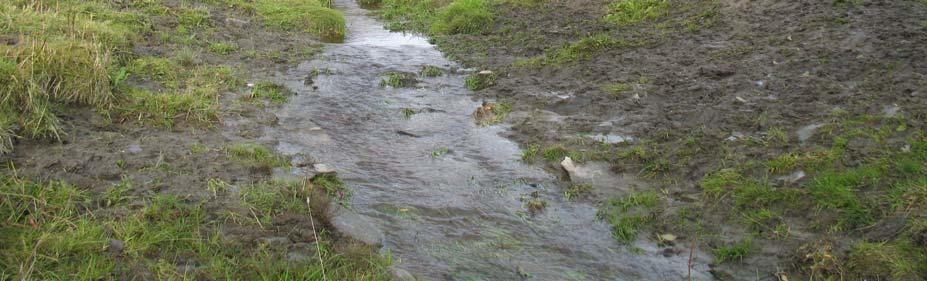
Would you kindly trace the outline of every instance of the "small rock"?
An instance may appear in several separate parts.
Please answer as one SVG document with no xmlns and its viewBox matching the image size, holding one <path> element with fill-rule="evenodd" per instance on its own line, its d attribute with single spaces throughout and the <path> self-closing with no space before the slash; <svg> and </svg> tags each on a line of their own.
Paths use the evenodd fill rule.
<svg viewBox="0 0 927 281">
<path fill-rule="evenodd" d="M 240 27 L 243 27 L 249 25 L 250 23 L 249 21 L 235 18 L 226 18 L 225 21 L 228 24 Z"/>
<path fill-rule="evenodd" d="M 798 135 L 799 141 L 803 143 L 812 137 L 817 129 L 823 126 L 823 124 L 813 124 L 802 127 L 795 133 Z"/>
<path fill-rule="evenodd" d="M 115 239 L 110 239 L 109 242 L 109 246 L 108 244 L 107 250 L 113 253 L 121 253 L 123 252 L 125 248 L 125 244 L 123 241 Z"/>
<path fill-rule="evenodd" d="M 266 245 L 273 248 L 280 248 L 288 246 L 291 242 L 289 238 L 285 237 L 262 237 L 255 240 L 258 242 L 256 243 Z"/>
<path fill-rule="evenodd" d="M 494 72 L 490 70 L 484 70 L 477 73 L 480 75 L 490 75 L 494 74 Z"/>
<path fill-rule="evenodd" d="M 660 234 L 656 237 L 660 240 L 661 243 L 673 243 L 677 238 L 675 235 L 671 234 Z"/>
<path fill-rule="evenodd" d="M 139 144 L 132 144 L 127 148 L 127 152 L 134 154 L 137 154 L 143 151 Z"/>
<path fill-rule="evenodd" d="M 887 118 L 891 118 L 897 116 L 900 109 L 900 107 L 896 104 L 894 104 L 890 106 L 886 106 L 883 110 L 883 116 Z"/>
<path fill-rule="evenodd" d="M 415 281 L 416 279 L 412 274 L 405 270 L 394 266 L 391 266 L 389 269 L 391 276 L 392 274 L 393 280 L 402 281 Z"/>
<path fill-rule="evenodd" d="M 316 173 L 322 174 L 327 173 L 334 173 L 337 171 L 336 170 L 329 166 L 325 164 L 319 163 L 313 165 L 313 167 Z"/>
<path fill-rule="evenodd" d="M 384 238 L 384 234 L 372 223 L 364 217 L 350 210 L 343 207 L 333 200 L 328 206 L 326 211 L 326 215 L 334 229 L 341 234 L 357 241 L 371 246 L 380 247 Z"/>
<path fill-rule="evenodd" d="M 313 260 L 314 256 L 307 255 L 303 253 L 297 252 L 288 252 L 286 255 L 287 261 L 291 263 L 298 264 L 307 264 L 313 262 Z"/>
<path fill-rule="evenodd" d="M 785 176 L 781 176 L 776 179 L 778 180 L 789 184 L 793 184 L 804 178 L 806 176 L 805 172 L 801 170 L 797 170 L 790 174 Z"/>
</svg>

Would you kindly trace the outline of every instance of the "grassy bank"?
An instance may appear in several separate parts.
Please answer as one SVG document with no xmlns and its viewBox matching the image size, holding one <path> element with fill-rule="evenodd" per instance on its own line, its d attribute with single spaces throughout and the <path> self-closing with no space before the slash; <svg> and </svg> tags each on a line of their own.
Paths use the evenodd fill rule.
<svg viewBox="0 0 927 281">
<path fill-rule="evenodd" d="M 201 58 L 207 50 L 218 55 L 227 55 L 238 50 L 235 45 L 223 42 L 212 42 L 220 26 L 211 17 L 211 13 L 221 12 L 241 17 L 233 20 L 243 22 L 256 21 L 271 29 L 313 34 L 327 41 L 341 41 L 344 36 L 344 20 L 341 13 L 327 7 L 328 2 L 269 0 L 253 1 L 217 1 L 172 3 L 165 1 L 152 1 L 118 4 L 105 1 L 18 1 L 0 3 L 0 14 L 3 18 L 0 33 L 3 43 L 0 47 L 0 76 L 3 86 L 0 90 L 0 121 L 0 150 L 9 151 L 15 138 L 59 140 L 66 133 L 59 115 L 69 107 L 89 107 L 108 117 L 125 120 L 131 119 L 169 127 L 179 121 L 204 124 L 211 124 L 217 120 L 218 101 L 221 94 L 244 86 L 235 69 L 228 66 L 206 62 Z M 137 47 L 154 44 L 168 53 L 135 52 Z M 161 42 L 147 41 L 155 38 Z"/>
<path fill-rule="evenodd" d="M 319 180 L 291 182 L 270 179 L 272 169 L 290 169 L 290 160 L 257 143 L 232 141 L 215 131 L 222 118 L 238 115 L 264 119 L 262 108 L 285 102 L 292 93 L 269 76 L 278 68 L 319 53 L 319 41 L 340 42 L 345 36 L 344 17 L 326 1 L 256 0 L 208 1 L 6 1 L 0 4 L 0 156 L 5 165 L 0 177 L 0 279 L 41 280 L 196 279 L 281 280 L 387 280 L 388 259 L 331 231 L 323 215 L 330 197 L 345 197 L 345 188 L 333 174 Z M 78 166 L 58 168 L 36 162 L 66 163 L 79 158 Z"/>
<path fill-rule="evenodd" d="M 217 197 L 228 199 L 218 211 L 213 204 L 168 195 L 140 198 L 131 193 L 133 183 L 129 178 L 101 193 L 95 193 L 61 182 L 34 182 L 12 176 L 2 176 L 0 180 L 0 217 L 4 221 L 0 231 L 0 267 L 3 273 L 2 279 L 39 280 L 59 279 L 74 280 L 107 280 L 120 278 L 278 280 L 322 280 L 323 275 L 332 280 L 387 280 L 385 268 L 390 262 L 363 246 L 345 246 L 333 243 L 335 238 L 323 228 L 324 220 L 315 216 L 318 239 L 302 248 L 281 248 L 276 240 L 266 239 L 253 243 L 235 238 L 223 230 L 231 227 L 260 228 L 269 227 L 275 218 L 286 216 L 308 216 L 311 205 L 313 214 L 322 214 L 324 203 L 307 204 L 307 200 L 327 201 L 324 191 L 299 183 L 269 182 L 243 187 L 236 192 L 228 191 L 222 182 L 213 182 L 210 187 Z"/>
</svg>

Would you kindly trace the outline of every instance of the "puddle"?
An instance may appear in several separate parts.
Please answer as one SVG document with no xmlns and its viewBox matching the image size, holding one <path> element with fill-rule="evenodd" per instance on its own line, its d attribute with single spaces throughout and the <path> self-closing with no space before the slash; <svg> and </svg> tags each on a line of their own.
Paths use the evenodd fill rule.
<svg viewBox="0 0 927 281">
<path fill-rule="evenodd" d="M 474 124 L 470 114 L 480 103 L 472 99 L 464 85 L 464 76 L 452 70 L 460 67 L 447 59 L 422 37 L 385 31 L 380 23 L 368 17 L 352 0 L 338 0 L 335 5 L 347 16 L 349 35 L 344 44 L 330 44 L 316 60 L 303 63 L 287 72 L 287 85 L 299 93 L 278 111 L 279 126 L 266 129 L 264 137 L 279 141 L 278 151 L 287 154 L 305 153 L 337 170 L 354 192 L 349 204 L 355 211 L 371 220 L 385 233 L 384 246 L 402 267 L 423 280 L 678 280 L 687 277 L 688 253 L 666 258 L 656 250 L 635 254 L 610 238 L 609 226 L 595 220 L 595 209 L 593 205 L 564 201 L 561 190 L 553 184 L 555 178 L 539 168 L 524 165 L 518 161 L 521 153 L 516 144 L 500 136 L 507 128 L 503 126 L 481 127 Z M 446 70 L 443 76 L 431 78 L 419 76 L 414 88 L 381 87 L 379 79 L 387 71 L 417 73 L 424 65 L 434 65 Z M 549 204 L 542 213 L 532 216 L 526 211 L 524 198 L 535 192 Z M 692 275 L 699 280 L 711 279 L 703 262 Z M 403 109 L 412 109 L 418 113 L 407 116 Z M 309 84 L 305 80 L 310 74 L 317 74 Z"/>
</svg>

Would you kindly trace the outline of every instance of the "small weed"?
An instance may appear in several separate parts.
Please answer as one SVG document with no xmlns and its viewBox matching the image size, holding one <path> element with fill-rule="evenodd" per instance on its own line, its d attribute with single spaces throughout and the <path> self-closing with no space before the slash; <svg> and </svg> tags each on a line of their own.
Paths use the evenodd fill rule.
<svg viewBox="0 0 927 281">
<path fill-rule="evenodd" d="M 620 97 L 622 93 L 626 92 L 632 89 L 633 88 L 629 85 L 625 83 L 612 83 L 614 84 L 609 84 L 602 86 L 601 90 L 612 95 L 616 97 Z"/>
<path fill-rule="evenodd" d="M 289 161 L 286 159 L 277 155 L 269 149 L 260 145 L 252 143 L 240 143 L 232 146 L 227 149 L 229 156 L 248 164 L 257 167 L 266 167 L 270 168 L 281 167 L 289 167 Z"/>
<path fill-rule="evenodd" d="M 472 91 L 478 91 L 495 85 L 495 81 L 497 77 L 494 73 L 490 72 L 483 72 L 472 75 L 467 76 L 465 79 L 465 86 Z"/>
<path fill-rule="evenodd" d="M 593 189 L 592 185 L 588 184 L 581 184 L 573 183 L 564 192 L 565 197 L 570 200 L 578 199 L 586 196 L 591 193 Z"/>
<path fill-rule="evenodd" d="M 621 198 L 616 198 L 608 200 L 599 210 L 597 216 L 611 224 L 612 226 L 611 230 L 613 238 L 624 244 L 630 244 L 637 238 L 640 231 L 654 220 L 654 215 L 652 209 L 659 203 L 659 196 L 653 192 L 632 192 Z"/>
<path fill-rule="evenodd" d="M 102 203 L 102 207 L 111 207 L 121 203 L 130 197 L 127 195 L 133 188 L 133 182 L 131 178 L 126 176 L 123 176 L 120 182 L 111 186 L 106 191 L 103 195 Z"/>
<path fill-rule="evenodd" d="M 395 88 L 412 87 L 415 85 L 416 81 L 414 75 L 408 73 L 400 72 L 387 72 L 381 80 L 379 84 L 380 87 L 391 87 Z"/>
<path fill-rule="evenodd" d="M 227 55 L 232 53 L 238 50 L 238 45 L 233 43 L 229 43 L 222 42 L 218 43 L 212 43 L 208 46 L 208 50 L 213 53 L 221 55 Z"/>
<path fill-rule="evenodd" d="M 190 152 L 193 154 L 200 154 L 208 152 L 210 150 L 209 147 L 204 144 L 199 143 L 195 143 L 190 146 Z"/>
<path fill-rule="evenodd" d="M 724 263 L 737 261 L 741 261 L 752 252 L 752 242 L 750 239 L 746 239 L 739 242 L 728 245 L 719 246 L 712 251 L 715 256 L 715 261 L 718 263 Z"/>
<path fill-rule="evenodd" d="M 403 113 L 404 118 L 409 119 L 414 115 L 418 113 L 413 109 L 411 108 L 402 108 L 401 111 L 402 115 Z"/>
<path fill-rule="evenodd" d="M 514 66 L 521 67 L 535 68 L 549 65 L 552 66 L 560 66 L 567 63 L 590 58 L 606 50 L 612 49 L 632 47 L 643 45 L 643 42 L 633 42 L 622 39 L 614 38 L 607 34 L 596 34 L 581 39 L 577 41 L 549 51 L 543 55 L 526 59 L 522 59 L 515 62 Z"/>
<path fill-rule="evenodd" d="M 609 5 L 609 14 L 604 18 L 608 21 L 623 25 L 637 23 L 646 20 L 654 19 L 665 15 L 666 11 L 669 6 L 669 2 L 665 0 L 618 0 Z"/>
<path fill-rule="evenodd" d="M 789 137 L 787 133 L 783 129 L 779 127 L 774 127 L 767 130 L 766 135 L 766 141 L 771 144 L 777 144 L 779 145 L 787 143 L 789 141 Z"/>
<path fill-rule="evenodd" d="M 211 192 L 214 196 L 218 196 L 218 194 L 227 191 L 229 185 L 220 179 L 214 179 L 216 178 L 212 179 L 208 179 L 207 182 L 207 190 Z"/>
<path fill-rule="evenodd" d="M 521 161 L 525 163 L 530 163 L 534 162 L 535 159 L 539 153 L 541 149 L 541 146 L 537 144 L 531 144 L 522 152 Z"/>
<path fill-rule="evenodd" d="M 324 192 L 330 196 L 339 200 L 346 200 L 349 193 L 346 185 L 336 174 L 332 173 L 325 173 L 314 176 L 310 181 L 314 186 L 321 187 Z"/>
<path fill-rule="evenodd" d="M 261 99 L 268 100 L 275 103 L 285 103 L 288 101 L 288 97 L 292 95 L 292 91 L 291 91 L 284 85 L 271 81 L 263 81 L 254 85 L 254 86 L 250 95 L 250 99 L 255 100 Z"/>
<path fill-rule="evenodd" d="M 422 67 L 421 74 L 422 75 L 426 77 L 437 77 L 443 75 L 443 70 L 440 68 L 436 66 L 429 66 Z"/>
<path fill-rule="evenodd" d="M 449 153 L 449 149 L 445 147 L 439 147 L 441 148 L 437 148 L 431 152 L 431 156 L 434 158 L 439 158 Z"/>
<path fill-rule="evenodd" d="M 574 161 L 578 161 L 580 162 L 585 160 L 584 155 L 580 152 L 568 149 L 563 146 L 554 146 L 546 148 L 541 152 L 542 158 L 549 162 L 558 163 L 566 157 L 570 157 Z"/>
</svg>

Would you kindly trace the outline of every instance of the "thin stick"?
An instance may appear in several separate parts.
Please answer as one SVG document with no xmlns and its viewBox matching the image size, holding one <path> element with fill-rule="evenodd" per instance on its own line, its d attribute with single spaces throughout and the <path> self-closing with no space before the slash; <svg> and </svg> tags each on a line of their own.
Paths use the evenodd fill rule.
<svg viewBox="0 0 927 281">
<path fill-rule="evenodd" d="M 318 236 L 314 222 L 313 213 L 312 215 L 311 197 L 307 195 L 306 201 L 310 218 L 310 221 L 317 248 L 318 259 L 319 259 L 323 281 L 328 279 L 325 272 L 325 268 L 324 261 L 322 257 L 322 252 L 320 244 L 321 242 Z M 307 179 L 306 184 L 306 189 L 311 192 L 310 186 L 311 182 Z"/>
<path fill-rule="evenodd" d="M 694 265 L 694 254 L 696 246 L 697 245 L 699 236 L 698 235 L 698 231 L 696 231 L 695 235 L 694 240 L 690 246 L 690 255 L 689 255 L 687 267 L 688 267 L 688 281 L 692 281 L 692 268 Z"/>
</svg>

